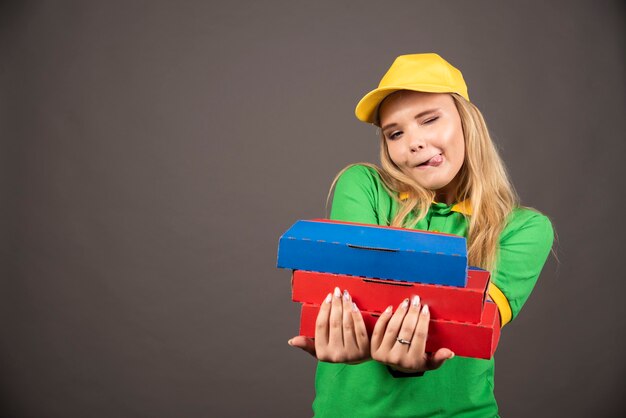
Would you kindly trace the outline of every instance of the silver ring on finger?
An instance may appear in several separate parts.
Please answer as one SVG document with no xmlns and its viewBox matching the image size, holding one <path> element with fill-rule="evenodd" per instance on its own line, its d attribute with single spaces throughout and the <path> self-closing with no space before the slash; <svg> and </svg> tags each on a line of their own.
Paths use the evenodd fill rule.
<svg viewBox="0 0 626 418">
<path fill-rule="evenodd" d="M 409 345 L 411 344 L 411 340 L 406 340 L 402 338 L 399 338 L 398 336 L 397 340 L 400 344 Z"/>
</svg>

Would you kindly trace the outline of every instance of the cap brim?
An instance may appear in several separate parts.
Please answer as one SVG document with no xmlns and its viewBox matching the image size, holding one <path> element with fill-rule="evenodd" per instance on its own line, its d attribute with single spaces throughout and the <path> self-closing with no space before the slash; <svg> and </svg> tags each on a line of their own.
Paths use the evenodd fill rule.
<svg viewBox="0 0 626 418">
<path fill-rule="evenodd" d="M 432 93 L 455 93 L 454 91 L 450 91 L 450 86 L 422 85 L 405 86 L 390 86 L 373 90 L 368 93 L 360 100 L 355 109 L 355 114 L 358 120 L 368 123 L 376 123 L 376 112 L 381 102 L 389 95 L 397 91 L 404 90 Z"/>
<path fill-rule="evenodd" d="M 368 93 L 360 100 L 355 109 L 355 114 L 358 120 L 368 123 L 375 123 L 376 111 L 380 103 L 390 94 L 404 88 L 390 88 L 376 89 Z"/>
</svg>

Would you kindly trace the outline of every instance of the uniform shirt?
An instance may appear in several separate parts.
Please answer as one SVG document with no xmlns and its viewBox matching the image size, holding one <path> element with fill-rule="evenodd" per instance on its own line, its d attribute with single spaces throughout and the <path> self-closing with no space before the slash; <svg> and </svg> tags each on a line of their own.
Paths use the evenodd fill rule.
<svg viewBox="0 0 626 418">
<path fill-rule="evenodd" d="M 420 377 L 394 378 L 385 365 L 373 360 L 356 365 L 338 364 L 318 362 L 315 385 L 317 395 L 312 406 L 316 417 L 442 417 L 455 416 L 484 418 L 498 416 L 498 410 L 494 394 L 494 360 L 455 357 L 436 370 L 427 372 Z M 492 273 L 489 294 L 498 307 L 503 325 L 516 317 L 533 288 L 552 246 L 553 232 L 549 219 L 532 209 L 516 208 L 510 216 L 501 235 L 496 267 Z M 386 191 L 378 174 L 374 169 L 359 164 L 346 170 L 339 178 L 335 190 L 330 219 L 388 226 L 398 210 L 398 202 Z M 465 215 L 471 215 L 470 205 L 464 203 L 452 205 L 433 203 L 425 218 L 418 222 L 416 229 L 448 233 L 466 237 L 468 225 Z"/>
</svg>

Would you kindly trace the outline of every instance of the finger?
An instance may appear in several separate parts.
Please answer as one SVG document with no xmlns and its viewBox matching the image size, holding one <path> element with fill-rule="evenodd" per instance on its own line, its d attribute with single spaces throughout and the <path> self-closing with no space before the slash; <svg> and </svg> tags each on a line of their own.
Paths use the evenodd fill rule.
<svg viewBox="0 0 626 418">
<path fill-rule="evenodd" d="M 390 351 L 397 342 L 398 335 L 401 325 L 403 321 L 409 305 L 409 299 L 407 298 L 399 305 L 389 322 L 386 329 L 381 346 L 381 349 L 388 351 Z"/>
<path fill-rule="evenodd" d="M 377 321 L 374 328 L 371 339 L 371 348 L 372 352 L 377 351 L 380 347 L 382 343 L 386 330 L 388 323 L 392 316 L 393 305 L 389 305 L 386 309 L 380 316 Z"/>
<path fill-rule="evenodd" d="M 404 352 L 408 352 L 418 320 L 420 313 L 420 308 L 421 308 L 419 296 L 412 296 L 410 305 L 404 318 L 401 324 L 399 333 L 397 338 L 405 341 L 409 341 L 409 344 L 404 344 L 397 341 L 393 349 L 398 349 Z"/>
<path fill-rule="evenodd" d="M 358 347 L 355 334 L 354 327 L 354 322 L 352 316 L 352 301 L 348 291 L 344 289 L 342 300 L 342 314 L 343 336 L 343 343 L 344 347 Z"/>
<path fill-rule="evenodd" d="M 423 358 L 424 356 L 425 349 L 429 326 L 430 316 L 428 305 L 423 305 L 419 315 L 418 321 L 413 334 L 412 341 L 409 352 L 410 356 L 416 358 Z"/>
<path fill-rule="evenodd" d="M 428 370 L 434 370 L 440 367 L 445 361 L 451 359 L 456 355 L 452 351 L 446 348 L 441 348 L 433 354 L 427 355 L 426 368 Z"/>
<path fill-rule="evenodd" d="M 328 327 L 330 311 L 332 294 L 330 292 L 325 299 L 321 304 L 316 321 L 315 340 L 317 347 L 324 347 L 328 345 L 329 331 Z"/>
<path fill-rule="evenodd" d="M 366 327 L 361 313 L 356 304 L 353 301 L 352 306 L 352 313 L 351 313 L 354 325 L 354 329 L 356 341 L 358 347 L 361 352 L 369 352 L 369 340 Z"/>
<path fill-rule="evenodd" d="M 313 339 L 307 337 L 301 336 L 296 336 L 288 341 L 288 345 L 299 348 L 307 352 L 312 356 L 316 357 L 315 343 Z"/>
<path fill-rule="evenodd" d="M 343 334 L 342 305 L 341 292 L 339 288 L 335 287 L 332 298 L 329 321 L 329 330 L 328 345 L 335 347 L 343 347 Z"/>
</svg>

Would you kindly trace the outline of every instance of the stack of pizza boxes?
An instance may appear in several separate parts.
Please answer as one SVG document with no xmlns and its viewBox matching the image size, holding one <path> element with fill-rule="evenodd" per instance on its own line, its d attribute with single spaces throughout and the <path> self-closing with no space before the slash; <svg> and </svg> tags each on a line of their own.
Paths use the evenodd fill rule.
<svg viewBox="0 0 626 418">
<path fill-rule="evenodd" d="M 405 229 L 316 219 L 298 221 L 280 238 L 277 267 L 292 269 L 292 300 L 302 303 L 300 326 L 300 335 L 314 337 L 316 319 L 320 304 L 335 287 L 348 291 L 361 312 L 370 336 L 379 315 L 390 305 L 397 306 L 403 300 L 417 294 L 423 303 L 429 306 L 431 318 L 426 346 L 426 352 L 433 352 L 442 347 L 450 348 L 457 356 L 490 359 L 496 349 L 500 332 L 500 320 L 496 305 L 486 297 L 490 272 L 468 266 L 466 239 L 459 236 Z"/>
</svg>

